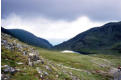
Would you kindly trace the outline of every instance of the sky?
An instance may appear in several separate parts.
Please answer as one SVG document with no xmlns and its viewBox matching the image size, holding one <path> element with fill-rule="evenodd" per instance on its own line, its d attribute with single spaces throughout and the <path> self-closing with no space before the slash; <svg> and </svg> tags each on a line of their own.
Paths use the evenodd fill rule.
<svg viewBox="0 0 121 81">
<path fill-rule="evenodd" d="M 71 38 L 82 32 L 83 32 L 93 27 L 98 27 L 106 23 L 111 22 L 121 21 L 121 0 L 2 0 L 1 3 L 1 10 L 2 16 L 1 23 L 3 27 L 10 29 L 14 29 L 14 28 L 27 30 L 28 31 L 41 38 L 47 39 L 48 41 L 54 45 L 58 44 L 70 39 Z"/>
</svg>

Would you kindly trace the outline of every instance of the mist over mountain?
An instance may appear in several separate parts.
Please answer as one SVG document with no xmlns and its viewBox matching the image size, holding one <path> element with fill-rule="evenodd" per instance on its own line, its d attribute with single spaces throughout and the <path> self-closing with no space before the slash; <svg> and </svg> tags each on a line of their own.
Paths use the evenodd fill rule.
<svg viewBox="0 0 121 81">
<path fill-rule="evenodd" d="M 6 29 L 2 27 L 1 30 L 3 32 L 9 34 L 23 42 L 27 43 L 28 44 L 32 45 L 43 48 L 51 48 L 52 46 L 48 41 L 42 38 L 37 37 L 31 33 L 27 31 L 20 29 Z"/>
<path fill-rule="evenodd" d="M 95 27 L 88 30 L 84 32 L 79 34 L 71 39 L 62 43 L 58 45 L 54 46 L 54 49 L 61 50 L 71 50 L 86 54 L 99 52 L 99 51 L 103 50 L 104 51 L 111 50 L 119 52 L 121 52 L 120 49 L 121 51 L 121 22 L 111 22 L 109 23 L 108 23 L 100 27 Z"/>
<path fill-rule="evenodd" d="M 31 33 L 24 30 L 18 29 L 4 29 L 3 27 L 1 28 L 2 32 L 9 34 L 19 39 L 19 40 L 31 45 L 37 46 L 43 48 L 52 48 L 56 50 L 70 50 L 79 52 L 84 54 L 97 53 L 98 53 L 102 51 L 116 51 L 120 53 L 121 47 L 121 22 L 112 22 L 108 23 L 100 27 L 95 27 L 88 30 L 79 34 L 71 39 L 55 46 L 53 47 L 47 40 L 37 37 Z"/>
</svg>

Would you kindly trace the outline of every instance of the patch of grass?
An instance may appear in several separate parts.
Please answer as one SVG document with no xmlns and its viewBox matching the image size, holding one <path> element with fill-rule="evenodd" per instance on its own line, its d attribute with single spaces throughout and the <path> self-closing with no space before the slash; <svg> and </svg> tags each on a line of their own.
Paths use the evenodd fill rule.
<svg viewBox="0 0 121 81">
<path fill-rule="evenodd" d="M 100 58 L 105 59 L 109 61 L 110 61 L 111 65 L 117 68 L 119 66 L 121 66 L 121 55 L 119 54 L 92 54 L 89 56 Z"/>
<path fill-rule="evenodd" d="M 45 50 L 41 50 L 40 48 L 39 52 L 40 50 L 40 55 L 50 60 L 52 60 L 58 63 L 61 63 L 65 65 L 80 69 L 92 70 L 103 69 L 102 67 L 98 66 L 95 65 L 97 64 L 92 63 L 92 60 L 96 59 L 97 61 L 97 63 L 104 62 L 102 61 L 104 60 L 93 57 L 91 57 L 87 55 L 78 54 L 66 53 L 54 52 Z"/>
<path fill-rule="evenodd" d="M 58 51 L 53 51 L 41 49 L 39 49 L 40 55 L 47 59 L 52 61 L 56 63 L 56 64 L 60 64 L 59 63 L 69 67 L 83 70 L 86 70 L 90 72 L 95 71 L 101 71 L 108 72 L 110 67 L 115 67 L 111 64 L 114 63 L 112 64 L 117 65 L 119 63 L 120 65 L 120 61 L 119 57 L 115 56 L 116 57 L 109 56 L 109 53 L 106 57 L 106 54 L 104 58 L 103 55 L 98 54 L 103 57 L 99 57 L 97 53 L 96 55 L 98 56 L 88 55 L 77 54 L 67 53 L 61 53 Z M 80 79 L 82 78 L 83 79 L 110 79 L 110 77 L 108 77 L 102 74 L 103 75 L 92 73 L 94 74 L 88 75 L 87 76 L 84 72 L 84 74 L 80 75 L 82 74 L 76 74 L 76 76 L 81 75 L 78 77 L 81 77 Z M 114 58 L 112 59 L 107 59 L 109 58 Z M 84 76 L 82 77 L 80 76 Z M 113 61 L 115 62 L 112 62 Z"/>
</svg>

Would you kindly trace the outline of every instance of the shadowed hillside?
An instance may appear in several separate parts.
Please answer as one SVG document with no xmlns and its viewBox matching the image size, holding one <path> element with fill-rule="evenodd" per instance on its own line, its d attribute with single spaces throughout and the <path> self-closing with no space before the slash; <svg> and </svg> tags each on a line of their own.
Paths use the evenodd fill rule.
<svg viewBox="0 0 121 81">
<path fill-rule="evenodd" d="M 112 23 L 108 23 L 100 27 L 96 27 L 88 30 L 84 32 L 79 34 L 71 39 L 58 45 L 54 46 L 54 49 L 61 50 L 71 50 L 86 54 L 93 53 L 101 53 L 106 52 L 106 54 L 109 50 L 109 53 L 114 52 L 116 52 L 121 53 L 120 49 L 121 45 L 121 22 L 110 22 Z"/>
<path fill-rule="evenodd" d="M 13 36 L 21 41 L 31 45 L 37 46 L 43 48 L 51 48 L 52 46 L 47 40 L 37 37 L 31 33 L 27 31 L 19 29 L 6 29 L 2 27 L 1 30 L 3 32 L 9 34 Z"/>
</svg>

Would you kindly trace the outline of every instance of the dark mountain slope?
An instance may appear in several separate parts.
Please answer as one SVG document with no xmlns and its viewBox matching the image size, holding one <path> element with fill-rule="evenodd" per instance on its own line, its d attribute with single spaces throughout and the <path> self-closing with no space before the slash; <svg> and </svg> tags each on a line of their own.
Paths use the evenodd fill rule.
<svg viewBox="0 0 121 81">
<path fill-rule="evenodd" d="M 110 50 L 111 48 L 111 51 L 113 46 L 113 50 L 114 48 L 115 50 L 114 45 L 118 45 L 116 44 L 120 45 L 121 43 L 121 22 L 110 22 L 112 23 L 108 23 L 100 27 L 96 27 L 88 30 L 84 32 L 79 34 L 73 38 L 67 41 L 55 46 L 54 49 L 63 50 L 67 49 L 70 50 L 77 51 L 81 53 L 92 53 L 99 50 Z"/>
<path fill-rule="evenodd" d="M 1 31 L 8 34 L 9 34 L 13 36 L 21 41 L 31 45 L 37 46 L 43 48 L 51 48 L 52 46 L 47 40 L 37 37 L 31 33 L 27 31 L 19 29 L 4 29 L 2 26 Z"/>
</svg>

